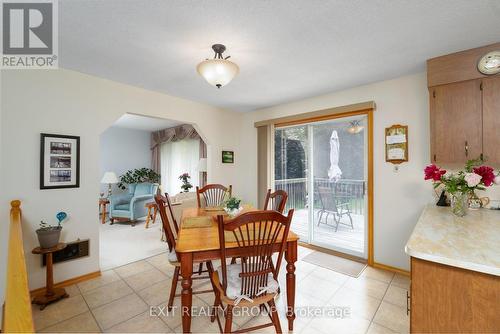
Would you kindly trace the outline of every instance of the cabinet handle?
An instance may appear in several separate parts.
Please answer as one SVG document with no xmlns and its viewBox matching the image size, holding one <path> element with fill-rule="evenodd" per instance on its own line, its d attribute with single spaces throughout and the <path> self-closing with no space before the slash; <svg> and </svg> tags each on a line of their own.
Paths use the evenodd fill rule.
<svg viewBox="0 0 500 334">
<path fill-rule="evenodd" d="M 465 156 L 468 157 L 469 146 L 468 145 L 468 141 L 465 141 L 465 148 L 464 146 L 465 152 Z"/>
<path fill-rule="evenodd" d="M 410 313 L 410 305 L 409 307 L 410 301 L 410 295 L 408 291 L 407 292 L 407 301 L 406 299 L 407 307 L 407 315 L 411 314 Z"/>
</svg>

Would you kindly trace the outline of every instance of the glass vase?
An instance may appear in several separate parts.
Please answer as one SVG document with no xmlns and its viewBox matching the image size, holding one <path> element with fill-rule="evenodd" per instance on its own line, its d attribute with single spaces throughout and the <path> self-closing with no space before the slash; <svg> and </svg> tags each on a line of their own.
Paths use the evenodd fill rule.
<svg viewBox="0 0 500 334">
<path fill-rule="evenodd" d="M 467 193 L 458 192 L 456 193 L 451 194 L 451 209 L 453 214 L 459 217 L 461 217 L 466 216 L 469 203 L 469 197 Z"/>
</svg>

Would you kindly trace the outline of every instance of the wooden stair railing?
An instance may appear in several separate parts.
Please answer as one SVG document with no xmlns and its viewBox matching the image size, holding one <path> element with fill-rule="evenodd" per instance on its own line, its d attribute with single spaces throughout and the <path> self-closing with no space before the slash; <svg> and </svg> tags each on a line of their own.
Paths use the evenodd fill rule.
<svg viewBox="0 0 500 334">
<path fill-rule="evenodd" d="M 21 203 L 18 199 L 11 202 L 10 219 L 10 226 L 8 246 L 5 300 L 2 328 L 2 332 L 6 333 L 19 332 L 34 332 L 31 304 L 25 258 L 23 246 L 23 241 L 21 223 L 21 211 L 20 207 Z"/>
</svg>

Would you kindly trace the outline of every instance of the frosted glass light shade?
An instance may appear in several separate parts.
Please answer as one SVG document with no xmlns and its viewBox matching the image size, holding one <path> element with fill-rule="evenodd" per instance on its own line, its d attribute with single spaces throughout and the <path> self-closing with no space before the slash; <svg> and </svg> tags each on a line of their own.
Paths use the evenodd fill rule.
<svg viewBox="0 0 500 334">
<path fill-rule="evenodd" d="M 220 88 L 228 84 L 239 72 L 239 67 L 234 63 L 228 60 L 224 59 L 209 59 L 201 62 L 197 67 L 197 72 L 210 84 L 218 88 Z"/>
<path fill-rule="evenodd" d="M 207 172 L 207 159 L 205 158 L 201 158 L 199 161 L 198 167 L 198 171 L 201 172 Z"/>
<path fill-rule="evenodd" d="M 113 172 L 105 172 L 105 173 L 102 179 L 101 178 L 101 183 L 106 184 L 114 184 L 119 182 L 117 177 L 115 173 Z"/>
</svg>

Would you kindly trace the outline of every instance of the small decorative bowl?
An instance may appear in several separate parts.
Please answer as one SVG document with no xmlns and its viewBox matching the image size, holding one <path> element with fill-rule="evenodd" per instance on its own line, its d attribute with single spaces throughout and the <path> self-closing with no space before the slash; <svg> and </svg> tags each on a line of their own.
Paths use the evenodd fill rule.
<svg viewBox="0 0 500 334">
<path fill-rule="evenodd" d="M 225 212 L 232 218 L 238 215 L 243 209 L 244 208 L 240 206 L 239 208 L 234 209 L 230 209 L 226 207 L 224 209 Z"/>
</svg>

